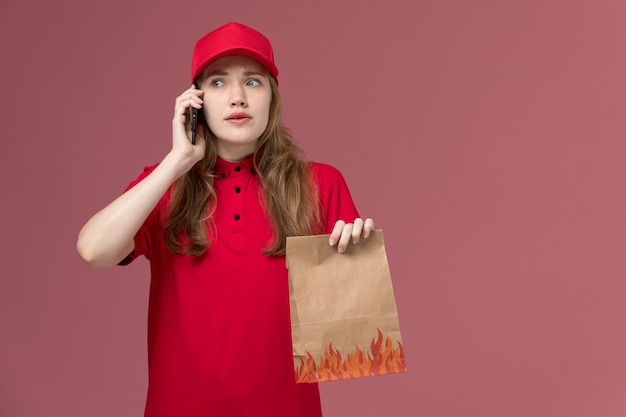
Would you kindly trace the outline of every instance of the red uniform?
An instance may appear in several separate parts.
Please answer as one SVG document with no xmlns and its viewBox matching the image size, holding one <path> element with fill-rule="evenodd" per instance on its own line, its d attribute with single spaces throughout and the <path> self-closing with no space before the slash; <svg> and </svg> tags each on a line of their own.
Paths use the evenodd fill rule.
<svg viewBox="0 0 626 417">
<path fill-rule="evenodd" d="M 195 257 L 170 253 L 166 247 L 162 223 L 167 214 L 169 192 L 162 198 L 136 235 L 133 258 L 143 255 L 150 261 L 151 269 L 148 326 L 149 385 L 145 417 L 243 417 L 320 417 L 321 410 L 317 384 L 295 384 L 291 343 L 287 270 L 284 257 L 266 256 L 261 253 L 272 237 L 272 230 L 259 197 L 260 181 L 254 170 L 251 158 L 239 163 L 231 163 L 218 158 L 216 169 L 217 206 L 213 216 L 216 235 L 205 255 Z M 339 171 L 328 165 L 311 163 L 318 188 L 328 234 L 337 220 L 354 221 L 358 214 L 344 180 Z M 129 188 L 149 174 L 152 168 L 147 169 Z"/>
</svg>

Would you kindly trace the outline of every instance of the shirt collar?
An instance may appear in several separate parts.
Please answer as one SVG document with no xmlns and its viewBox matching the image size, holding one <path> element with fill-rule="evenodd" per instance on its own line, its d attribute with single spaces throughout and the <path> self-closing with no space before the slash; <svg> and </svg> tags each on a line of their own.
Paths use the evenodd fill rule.
<svg viewBox="0 0 626 417">
<path fill-rule="evenodd" d="M 228 177 L 231 175 L 235 175 L 241 173 L 250 173 L 254 174 L 255 172 L 253 159 L 253 155 L 251 155 L 244 160 L 237 162 L 233 162 L 227 161 L 218 156 L 216 160 L 215 167 L 215 172 L 217 177 L 223 179 Z"/>
</svg>

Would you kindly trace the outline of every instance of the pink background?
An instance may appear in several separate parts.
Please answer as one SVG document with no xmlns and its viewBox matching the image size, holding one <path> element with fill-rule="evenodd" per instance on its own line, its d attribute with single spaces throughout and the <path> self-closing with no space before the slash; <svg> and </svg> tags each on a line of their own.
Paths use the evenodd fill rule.
<svg viewBox="0 0 626 417">
<path fill-rule="evenodd" d="M 330 1 L 218 2 L 139 0 L 30 2 L 3 0 L 0 9 L 1 92 L 0 185 L 2 189 L 0 311 L 0 415 L 13 417 L 138 416 L 143 412 L 146 384 L 145 329 L 148 281 L 147 261 L 127 267 L 93 271 L 82 264 L 73 249 L 79 228 L 93 213 L 115 197 L 144 166 L 159 161 L 168 148 L 174 97 L 189 85 L 191 51 L 195 40 L 211 29 L 234 19 L 258 28 L 274 40 L 287 124 L 313 159 L 333 164 L 343 171 L 362 214 L 373 217 L 385 233 L 409 367 L 407 374 L 322 384 L 322 400 L 326 416 L 483 416 L 624 416 L 626 412 L 626 234 L 624 180 L 626 173 L 626 4 L 621 0 Z"/>
</svg>

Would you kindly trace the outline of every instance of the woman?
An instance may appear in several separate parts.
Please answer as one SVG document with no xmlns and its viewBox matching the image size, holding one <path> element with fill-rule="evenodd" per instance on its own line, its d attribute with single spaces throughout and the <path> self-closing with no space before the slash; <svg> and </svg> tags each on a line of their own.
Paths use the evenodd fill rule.
<svg viewBox="0 0 626 417">
<path fill-rule="evenodd" d="M 329 243 L 342 252 L 350 244 L 367 237 L 374 227 L 372 219 L 360 220 L 341 174 L 331 166 L 307 162 L 281 125 L 277 75 L 271 44 L 262 33 L 232 22 L 204 36 L 195 46 L 192 64 L 192 86 L 177 97 L 172 127 L 173 147 L 159 164 L 148 168 L 128 187 L 127 191 L 89 220 L 80 232 L 77 247 L 81 258 L 93 268 L 128 263 L 143 254 L 150 261 L 151 271 L 148 330 L 149 385 L 145 416 L 321 416 L 318 388 L 315 384 L 296 384 L 292 362 L 287 274 L 284 257 L 286 236 L 330 233 Z M 190 117 L 194 109 L 201 113 L 193 145 Z"/>
</svg>

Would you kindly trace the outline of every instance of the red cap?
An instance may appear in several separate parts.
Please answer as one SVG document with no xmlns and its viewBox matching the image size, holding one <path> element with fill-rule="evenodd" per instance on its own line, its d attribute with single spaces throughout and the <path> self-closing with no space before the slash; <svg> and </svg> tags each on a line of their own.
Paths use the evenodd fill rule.
<svg viewBox="0 0 626 417">
<path fill-rule="evenodd" d="M 192 83 L 199 76 L 209 64 L 222 57 L 234 55 L 242 55 L 254 59 L 263 65 L 277 81 L 278 70 L 274 63 L 273 51 L 269 39 L 259 32 L 242 24 L 232 22 L 214 30 L 206 35 L 197 42 L 194 49 L 192 61 Z"/>
</svg>

